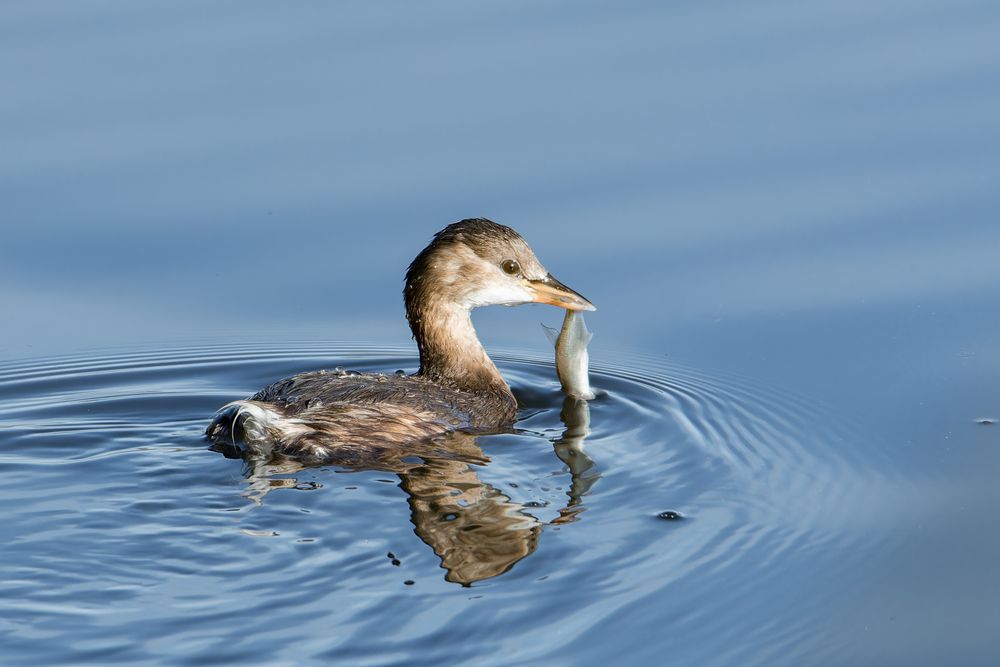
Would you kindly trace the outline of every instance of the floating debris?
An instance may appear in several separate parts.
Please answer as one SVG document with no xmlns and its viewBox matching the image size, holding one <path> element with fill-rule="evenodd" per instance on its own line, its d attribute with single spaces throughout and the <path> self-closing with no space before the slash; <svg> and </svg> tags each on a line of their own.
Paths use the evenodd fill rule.
<svg viewBox="0 0 1000 667">
<path fill-rule="evenodd" d="M 296 484 L 292 487 L 294 490 L 305 491 L 310 491 L 319 489 L 323 487 L 321 483 L 313 481 L 308 481 Z"/>
</svg>

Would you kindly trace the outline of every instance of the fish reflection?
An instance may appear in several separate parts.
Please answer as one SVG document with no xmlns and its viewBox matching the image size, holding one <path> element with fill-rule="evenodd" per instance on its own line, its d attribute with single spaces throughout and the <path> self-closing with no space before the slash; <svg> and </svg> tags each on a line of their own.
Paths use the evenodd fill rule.
<svg viewBox="0 0 1000 667">
<path fill-rule="evenodd" d="M 478 477 L 477 468 L 488 465 L 490 461 L 472 434 L 454 433 L 442 441 L 413 446 L 404 451 L 396 449 L 372 453 L 369 449 L 363 462 L 349 452 L 333 464 L 355 470 L 384 470 L 398 475 L 401 489 L 407 494 L 415 533 L 440 558 L 446 581 L 467 585 L 505 573 L 535 550 L 544 524 L 526 506 Z M 594 462 L 584 451 L 584 443 L 590 432 L 590 412 L 587 401 L 566 397 L 560 414 L 565 430 L 553 443 L 555 455 L 568 466 L 571 478 L 565 503 L 551 523 L 562 524 L 576 521 L 583 509 L 582 500 L 599 477 Z M 248 461 L 246 496 L 259 504 L 275 488 L 303 488 L 295 478 L 274 477 L 279 474 L 292 474 L 303 467 L 292 460 Z M 240 450 L 214 445 L 215 449 L 230 457 L 240 456 Z"/>
<path fill-rule="evenodd" d="M 567 523 L 573 521 L 582 510 L 582 497 L 587 494 L 600 476 L 595 467 L 595 462 L 586 453 L 583 448 L 585 440 L 590 434 L 590 408 L 587 401 L 567 396 L 564 401 L 560 417 L 566 428 L 561 437 L 554 442 L 555 453 L 569 468 L 571 479 L 567 504 L 560 512 L 560 517 L 552 523 Z"/>
</svg>

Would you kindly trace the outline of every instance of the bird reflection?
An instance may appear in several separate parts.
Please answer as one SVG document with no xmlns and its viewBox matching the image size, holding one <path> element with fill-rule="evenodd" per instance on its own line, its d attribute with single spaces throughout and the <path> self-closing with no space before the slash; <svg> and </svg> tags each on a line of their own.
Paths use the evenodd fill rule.
<svg viewBox="0 0 1000 667">
<path fill-rule="evenodd" d="M 362 453 L 347 451 L 331 464 L 354 470 L 382 470 L 395 473 L 408 497 L 414 531 L 440 558 L 446 581 L 467 585 L 508 572 L 517 562 L 534 552 L 544 524 L 524 505 L 479 478 L 476 468 L 488 465 L 490 460 L 480 447 L 474 435 L 456 432 L 443 439 L 407 447 L 404 451 L 394 448 L 374 452 L 369 448 Z M 584 443 L 590 432 L 590 415 L 588 402 L 567 397 L 564 401 L 560 416 L 565 428 L 553 443 L 555 455 L 568 467 L 571 478 L 565 503 L 551 523 L 564 524 L 577 520 L 583 509 L 582 500 L 599 477 L 594 462 L 584 451 Z M 293 460 L 247 461 L 247 487 L 244 495 L 259 504 L 275 488 L 302 488 L 296 479 L 274 475 L 292 474 L 303 468 Z M 228 457 L 243 456 L 243 450 L 217 445 L 212 447 Z"/>
<path fill-rule="evenodd" d="M 460 461 L 443 459 L 428 459 L 425 463 L 400 474 L 401 486 L 408 494 L 412 520 L 417 535 L 434 550 L 446 572 L 446 580 L 466 585 L 504 573 L 516 563 L 534 551 L 541 528 L 541 522 L 499 490 L 481 481 L 474 468 Z"/>
</svg>

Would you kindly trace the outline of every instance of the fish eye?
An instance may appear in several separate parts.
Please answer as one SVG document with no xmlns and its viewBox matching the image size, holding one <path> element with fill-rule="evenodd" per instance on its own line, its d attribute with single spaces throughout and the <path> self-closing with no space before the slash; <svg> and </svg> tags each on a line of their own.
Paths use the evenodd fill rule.
<svg viewBox="0 0 1000 667">
<path fill-rule="evenodd" d="M 503 271 L 505 273 L 512 276 L 517 275 L 521 273 L 521 269 L 519 264 L 516 260 L 512 259 L 506 259 L 501 264 L 501 268 Z"/>
</svg>

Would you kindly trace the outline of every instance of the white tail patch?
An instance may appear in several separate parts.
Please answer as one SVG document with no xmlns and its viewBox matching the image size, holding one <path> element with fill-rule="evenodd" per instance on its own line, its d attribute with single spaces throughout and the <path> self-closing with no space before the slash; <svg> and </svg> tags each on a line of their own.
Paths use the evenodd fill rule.
<svg viewBox="0 0 1000 667">
<path fill-rule="evenodd" d="M 288 417 L 257 402 L 245 400 L 237 400 L 224 405 L 216 414 L 216 421 L 228 420 L 230 434 L 235 447 L 235 434 L 237 423 L 242 427 L 244 443 L 252 446 L 268 443 L 276 439 L 284 439 L 304 434 L 311 429 L 297 419 Z"/>
</svg>

